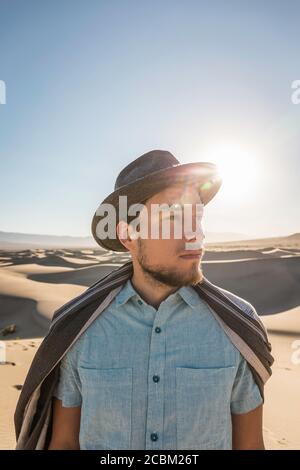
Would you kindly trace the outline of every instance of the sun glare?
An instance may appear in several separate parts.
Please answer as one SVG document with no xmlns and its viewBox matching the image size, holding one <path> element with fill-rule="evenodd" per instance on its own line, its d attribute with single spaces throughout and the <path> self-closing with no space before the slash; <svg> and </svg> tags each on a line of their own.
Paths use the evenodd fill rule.
<svg viewBox="0 0 300 470">
<path fill-rule="evenodd" d="M 256 190 L 260 174 L 257 157 L 254 153 L 247 151 L 238 145 L 228 144 L 222 144 L 210 148 L 204 154 L 205 158 L 203 160 L 215 163 L 218 166 L 219 172 L 223 180 L 221 189 L 222 193 L 222 196 L 229 200 L 244 200 L 252 195 Z"/>
</svg>

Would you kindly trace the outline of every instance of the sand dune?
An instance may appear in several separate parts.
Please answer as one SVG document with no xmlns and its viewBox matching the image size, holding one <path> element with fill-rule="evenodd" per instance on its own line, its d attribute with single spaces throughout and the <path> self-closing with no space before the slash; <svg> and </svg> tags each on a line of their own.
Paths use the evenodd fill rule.
<svg viewBox="0 0 300 470">
<path fill-rule="evenodd" d="M 10 363 L 5 365 L 0 364 L 0 374 L 1 374 L 0 389 L 0 449 L 15 449 L 15 439 L 13 423 L 13 414 L 20 392 L 19 388 L 23 383 L 31 362 L 37 349 L 41 342 L 41 337 L 40 339 L 7 341 L 6 354 L 6 361 Z"/>
<path fill-rule="evenodd" d="M 290 258 L 279 258 L 249 260 L 245 262 L 236 263 L 229 260 L 225 263 L 204 264 L 203 270 L 210 281 L 227 289 L 246 299 L 253 304 L 259 314 L 264 315 L 278 313 L 296 307 L 300 304 L 300 256 L 295 255 Z"/>
<path fill-rule="evenodd" d="M 296 341 L 299 341 L 298 346 L 300 348 L 300 307 L 275 315 L 263 316 L 262 318 L 268 330 L 270 339 L 273 349 L 273 354 L 275 358 L 273 373 L 265 389 L 266 398 L 264 413 L 265 443 L 271 449 L 300 449 L 300 404 L 299 400 L 300 392 L 300 363 L 296 363 L 292 356 L 295 351 Z"/>
<path fill-rule="evenodd" d="M 297 307 L 282 313 L 279 315 L 270 315 L 262 317 L 265 325 L 270 333 L 273 333 L 277 335 L 289 335 L 295 336 L 295 334 L 299 335 L 300 340 L 300 306 Z M 300 413 L 300 406 L 299 411 Z"/>
<path fill-rule="evenodd" d="M 267 448 L 276 449 L 300 448 L 300 407 L 299 403 L 300 387 L 300 366 L 291 362 L 293 342 L 300 339 L 300 248 L 296 247 L 266 245 L 259 248 L 250 246 L 230 248 L 222 251 L 220 246 L 216 249 L 206 249 L 202 265 L 205 276 L 212 282 L 239 295 L 252 303 L 262 317 L 269 332 L 276 361 L 274 365 L 273 374 L 266 388 L 264 433 Z M 57 308 L 86 289 L 91 284 L 128 260 L 129 256 L 125 253 L 116 254 L 95 249 L 43 249 L 17 251 L 0 251 L 0 330 L 10 324 L 16 324 L 16 331 L 6 336 L 0 336 L 0 340 L 5 340 L 7 345 L 7 361 L 17 364 L 0 365 L 1 380 L 0 389 L 0 448 L 14 448 L 14 439 L 12 418 L 19 391 L 34 354 L 42 338 L 46 334 L 51 317 Z"/>
<path fill-rule="evenodd" d="M 125 254 L 116 255 L 110 252 L 97 251 L 91 256 L 91 250 L 73 250 L 46 250 L 38 249 L 18 252 L 0 252 L 0 304 L 1 308 L 0 321 L 0 330 L 13 322 L 16 326 L 16 331 L 9 338 L 23 338 L 44 336 L 49 326 L 50 320 L 55 310 L 72 298 L 80 294 L 91 284 L 128 260 L 129 256 Z M 30 334 L 30 324 L 32 329 Z"/>
<path fill-rule="evenodd" d="M 42 284 L 36 281 L 27 279 L 26 274 L 12 271 L 5 267 L 0 270 L 0 292 L 1 296 L 8 296 L 18 298 L 31 299 L 37 303 L 37 312 L 49 320 L 53 313 L 53 309 L 57 309 L 61 305 L 74 296 L 80 294 L 84 289 L 83 285 L 82 287 L 69 284 L 63 284 L 56 285 L 44 283 Z M 2 316 L 5 312 L 1 313 L 1 324 L 2 322 Z"/>
</svg>

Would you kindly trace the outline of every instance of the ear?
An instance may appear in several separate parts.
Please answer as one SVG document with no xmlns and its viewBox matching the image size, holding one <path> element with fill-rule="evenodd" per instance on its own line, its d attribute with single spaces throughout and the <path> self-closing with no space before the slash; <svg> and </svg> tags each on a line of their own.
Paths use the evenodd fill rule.
<svg viewBox="0 0 300 470">
<path fill-rule="evenodd" d="M 129 250 L 130 244 L 131 242 L 128 229 L 128 224 L 124 221 L 119 221 L 116 227 L 116 229 L 117 235 L 119 239 L 123 246 Z"/>
</svg>

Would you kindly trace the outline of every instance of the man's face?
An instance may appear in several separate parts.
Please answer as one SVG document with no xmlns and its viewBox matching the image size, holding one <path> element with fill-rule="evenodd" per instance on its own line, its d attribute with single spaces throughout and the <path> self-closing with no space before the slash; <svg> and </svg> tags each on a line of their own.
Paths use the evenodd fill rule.
<svg viewBox="0 0 300 470">
<path fill-rule="evenodd" d="M 132 244 L 131 254 L 133 262 L 137 262 L 143 271 L 157 280 L 169 286 L 178 287 L 186 285 L 193 285 L 203 281 L 203 274 L 201 268 L 201 259 L 204 253 L 204 249 L 202 243 L 204 236 L 201 224 L 201 220 L 197 219 L 197 215 L 196 208 L 203 207 L 199 194 L 196 188 L 193 184 L 178 184 L 169 187 L 147 200 L 145 207 L 147 210 L 140 214 L 148 219 L 148 237 L 144 238 L 138 237 Z M 154 216 L 153 208 L 153 204 L 161 205 L 166 204 L 170 207 L 175 204 L 177 204 L 182 215 L 180 218 L 171 211 L 159 212 L 159 216 Z M 170 225 L 170 236 L 165 237 L 163 230 L 163 220 Z M 159 227 L 158 232 L 158 238 L 151 238 L 151 222 L 153 227 Z M 180 231 L 175 235 L 175 225 L 179 222 Z M 184 214 L 184 204 L 189 205 L 190 210 Z M 189 225 L 185 223 L 185 217 L 189 218 Z"/>
</svg>

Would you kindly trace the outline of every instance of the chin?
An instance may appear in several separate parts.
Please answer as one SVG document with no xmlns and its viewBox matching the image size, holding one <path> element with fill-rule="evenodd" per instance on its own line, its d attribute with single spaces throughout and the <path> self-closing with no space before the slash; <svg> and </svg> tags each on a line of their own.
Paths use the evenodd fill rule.
<svg viewBox="0 0 300 470">
<path fill-rule="evenodd" d="M 195 272 L 193 273 L 192 274 L 190 269 L 185 272 L 186 275 L 182 278 L 183 285 L 194 285 L 202 282 L 203 280 L 203 273 L 201 269 L 200 268 Z"/>
</svg>

